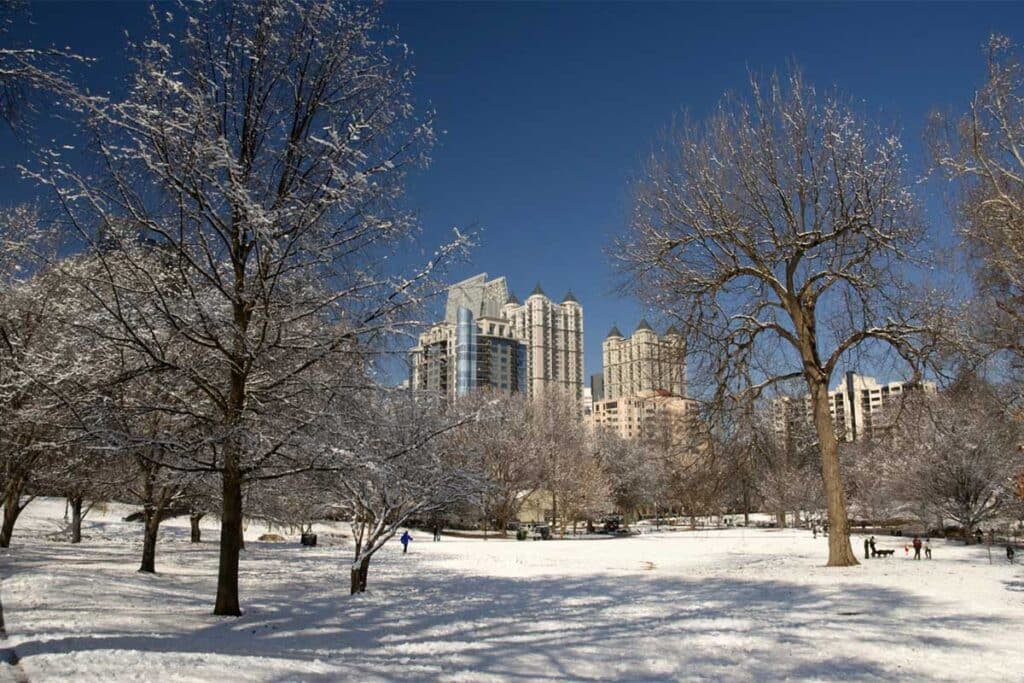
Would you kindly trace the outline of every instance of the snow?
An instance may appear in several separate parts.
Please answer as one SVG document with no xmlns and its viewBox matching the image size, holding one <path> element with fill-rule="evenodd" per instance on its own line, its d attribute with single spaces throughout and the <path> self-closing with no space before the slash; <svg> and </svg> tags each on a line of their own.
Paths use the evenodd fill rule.
<svg viewBox="0 0 1024 683">
<path fill-rule="evenodd" d="M 303 549 L 292 535 L 287 543 L 257 543 L 266 526 L 249 525 L 241 570 L 243 618 L 218 618 L 211 615 L 216 573 L 216 520 L 204 520 L 204 544 L 188 543 L 188 518 L 168 521 L 158 549 L 156 576 L 136 573 L 141 547 L 141 526 L 119 521 L 128 509 L 118 505 L 86 519 L 85 540 L 79 547 L 51 538 L 62 522 L 63 502 L 42 500 L 28 506 L 3 561 L 3 593 L 10 639 L 28 681 L 91 680 L 431 681 L 754 680 L 1022 680 L 1017 648 L 1024 623 L 1024 570 L 994 549 L 992 565 L 984 548 L 934 541 L 934 561 L 906 559 L 900 538 L 878 536 L 879 548 L 898 548 L 895 557 L 845 569 L 825 569 L 826 541 L 801 530 L 745 529 L 653 532 L 630 538 L 528 542 L 447 537 L 433 544 L 428 533 L 416 532 L 408 554 L 390 542 L 371 565 L 368 594 L 347 596 L 351 547 L 343 543 Z"/>
</svg>

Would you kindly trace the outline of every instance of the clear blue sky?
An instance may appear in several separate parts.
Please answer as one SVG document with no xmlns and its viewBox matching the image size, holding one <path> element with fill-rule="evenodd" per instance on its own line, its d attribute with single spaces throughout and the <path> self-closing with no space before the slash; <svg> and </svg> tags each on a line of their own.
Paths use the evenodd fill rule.
<svg viewBox="0 0 1024 683">
<path fill-rule="evenodd" d="M 409 205 L 420 211 L 428 243 L 452 226 L 477 227 L 484 232 L 472 262 L 452 275 L 457 278 L 482 271 L 505 276 L 521 298 L 539 281 L 554 299 L 573 289 L 584 307 L 587 374 L 600 370 L 600 343 L 614 321 L 628 334 L 646 311 L 615 291 L 616 278 L 604 253 L 612 238 L 625 228 L 628 183 L 659 130 L 680 110 L 702 117 L 726 90 L 744 89 L 748 71 L 783 70 L 794 60 L 817 87 L 836 86 L 864 103 L 865 112 L 899 126 L 914 164 L 923 165 L 920 138 L 925 115 L 933 108 L 961 110 L 985 72 L 981 47 L 992 30 L 1024 41 L 1024 4 L 996 3 L 713 3 L 454 3 L 404 2 L 387 5 L 383 15 L 414 51 L 418 95 L 437 109 L 442 138 L 430 169 L 415 177 L 410 188 Z M 17 38 L 39 44 L 68 45 L 80 53 L 101 58 L 89 76 L 98 89 L 122 74 L 123 31 L 139 34 L 145 24 L 145 3 L 48 3 L 34 5 L 35 27 Z M 23 146 L 8 133 L 0 133 L 0 202 L 29 197 L 34 193 L 10 168 L 26 154 Z M 941 242 L 949 226 L 937 202 L 928 203 Z"/>
</svg>

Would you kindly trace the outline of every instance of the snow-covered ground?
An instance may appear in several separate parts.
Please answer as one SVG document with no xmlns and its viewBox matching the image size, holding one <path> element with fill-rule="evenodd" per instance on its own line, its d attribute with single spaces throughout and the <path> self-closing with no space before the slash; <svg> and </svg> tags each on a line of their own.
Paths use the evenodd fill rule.
<svg viewBox="0 0 1024 683">
<path fill-rule="evenodd" d="M 879 537 L 879 548 L 898 547 L 895 557 L 847 569 L 825 569 L 826 541 L 807 532 L 751 529 L 656 533 L 623 539 L 528 542 L 447 538 L 434 544 L 428 534 L 416 534 L 408 556 L 393 542 L 381 552 L 372 567 L 368 594 L 348 597 L 348 545 L 303 549 L 296 543 L 260 543 L 253 540 L 267 529 L 250 526 L 240 576 L 245 616 L 237 619 L 211 617 L 216 569 L 216 522 L 205 527 L 206 543 L 189 544 L 186 519 L 169 522 L 157 553 L 158 575 L 138 575 L 141 527 L 120 521 L 124 507 L 88 518 L 85 541 L 79 547 L 44 537 L 59 528 L 64 505 L 50 500 L 30 504 L 3 562 L 3 596 L 10 639 L 29 681 L 86 680 L 446 681 L 747 680 L 1024 680 L 1020 647 L 1024 624 L 1024 569 L 980 548 L 935 542 L 934 561 L 907 560 L 897 538 Z"/>
</svg>

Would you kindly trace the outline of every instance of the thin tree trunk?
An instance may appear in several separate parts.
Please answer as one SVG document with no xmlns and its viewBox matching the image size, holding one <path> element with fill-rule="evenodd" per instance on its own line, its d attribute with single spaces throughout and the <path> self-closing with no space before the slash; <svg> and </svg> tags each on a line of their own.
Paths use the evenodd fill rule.
<svg viewBox="0 0 1024 683">
<path fill-rule="evenodd" d="M 822 474 L 829 524 L 829 557 L 827 566 L 854 566 L 859 564 L 849 539 L 849 525 L 845 493 L 843 489 L 837 442 L 829 410 L 827 381 L 815 379 L 810 381 L 812 406 L 815 426 L 820 445 Z"/>
<path fill-rule="evenodd" d="M 191 538 L 190 536 L 191 543 L 201 543 L 201 535 L 200 520 L 204 517 L 204 513 L 194 514 L 196 513 L 190 515 Z"/>
<path fill-rule="evenodd" d="M 83 501 L 82 497 L 74 497 L 68 500 L 71 510 L 71 538 L 70 543 L 75 544 L 80 543 L 82 537 L 81 533 L 83 517 L 82 512 Z"/>
<path fill-rule="evenodd" d="M 144 510 L 144 539 L 141 565 L 139 571 L 149 573 L 155 573 L 155 556 L 159 527 L 161 521 L 162 511 L 162 507 L 155 507 L 147 506 Z"/>
<path fill-rule="evenodd" d="M 241 616 L 238 593 L 238 573 L 242 534 L 242 503 L 241 478 L 236 461 L 225 466 L 222 477 L 222 515 L 217 593 L 214 614 L 221 616 Z"/>
</svg>

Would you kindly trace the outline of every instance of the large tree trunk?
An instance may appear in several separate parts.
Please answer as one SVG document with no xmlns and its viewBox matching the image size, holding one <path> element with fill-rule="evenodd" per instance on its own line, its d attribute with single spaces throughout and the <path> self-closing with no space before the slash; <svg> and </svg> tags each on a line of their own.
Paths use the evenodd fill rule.
<svg viewBox="0 0 1024 683">
<path fill-rule="evenodd" d="M 830 413 L 827 379 L 809 379 L 815 429 L 819 440 L 821 455 L 822 476 L 828 516 L 829 530 L 829 557 L 827 566 L 854 566 L 859 564 L 851 545 L 849 537 L 849 522 L 847 516 L 847 506 L 843 486 L 838 451 L 838 446 Z"/>
<path fill-rule="evenodd" d="M 241 612 L 239 604 L 238 585 L 239 556 L 242 545 L 242 501 L 241 478 L 236 462 L 226 466 L 222 476 L 222 517 L 217 591 L 214 614 L 222 616 L 240 616 Z"/>
<path fill-rule="evenodd" d="M 190 521 L 191 533 L 190 537 L 191 543 L 201 543 L 201 535 L 200 520 L 204 517 L 204 513 L 194 513 L 190 515 Z"/>
<path fill-rule="evenodd" d="M 780 508 L 775 514 L 777 521 L 777 528 L 781 529 L 786 528 L 786 512 Z"/>
<path fill-rule="evenodd" d="M 158 534 L 162 513 L 162 508 L 147 506 L 144 510 L 144 539 L 141 565 L 139 571 L 149 573 L 155 573 L 155 556 Z"/>
<path fill-rule="evenodd" d="M 82 537 L 81 533 L 83 517 L 82 514 L 83 498 L 79 496 L 68 499 L 71 510 L 71 538 L 70 542 L 74 544 L 80 543 Z"/>
<path fill-rule="evenodd" d="M 9 547 L 16 521 L 24 507 L 21 503 L 22 494 L 26 482 L 19 476 L 8 483 L 3 502 L 4 508 L 2 526 L 0 526 L 0 549 Z"/>
</svg>

